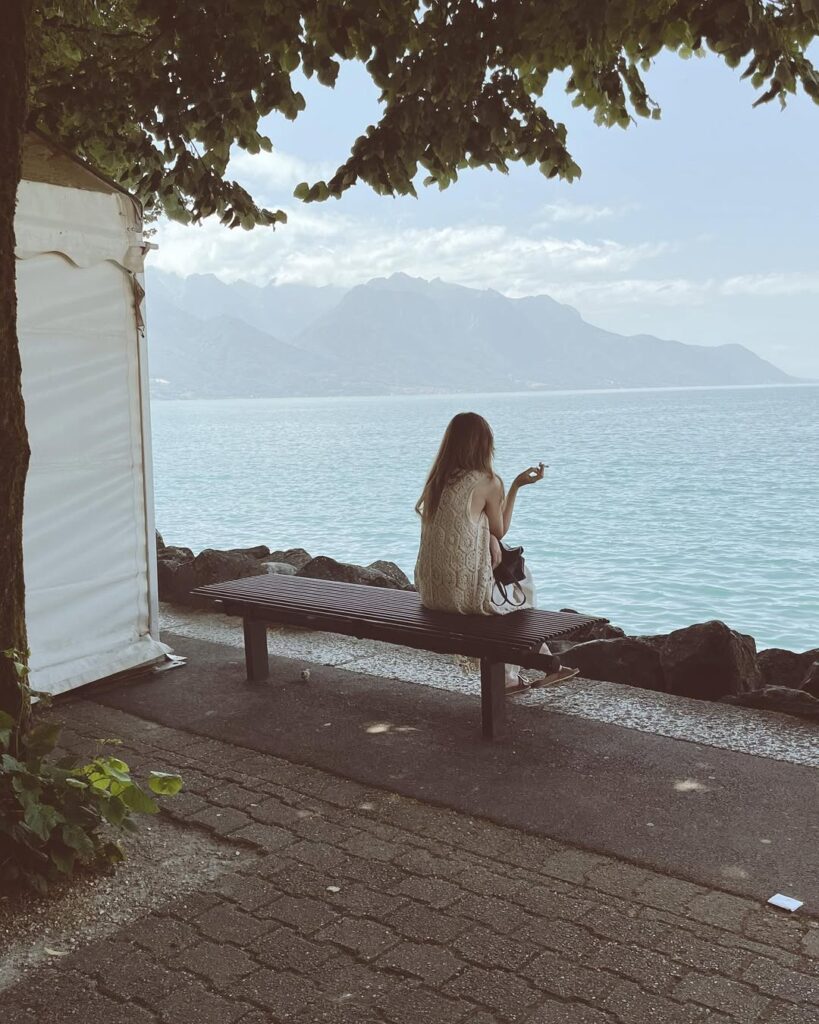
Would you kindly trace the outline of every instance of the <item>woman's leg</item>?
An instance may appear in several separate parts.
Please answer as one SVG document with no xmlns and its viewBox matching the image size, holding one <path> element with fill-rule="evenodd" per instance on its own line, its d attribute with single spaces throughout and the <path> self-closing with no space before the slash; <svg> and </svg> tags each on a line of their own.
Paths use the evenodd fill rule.
<svg viewBox="0 0 819 1024">
<path fill-rule="evenodd" d="M 557 671 L 561 666 L 560 660 L 558 656 L 551 653 L 550 649 L 547 643 L 543 643 L 540 648 L 539 654 L 549 656 L 552 664 L 548 671 L 550 672 Z"/>
<path fill-rule="evenodd" d="M 543 643 L 540 648 L 539 654 L 549 656 L 552 665 L 547 669 L 546 675 L 530 683 L 530 688 L 537 688 L 542 686 L 546 686 L 565 681 L 575 677 L 579 674 L 579 670 L 575 668 L 569 668 L 562 665 L 559 656 L 552 654 L 547 644 Z"/>
</svg>

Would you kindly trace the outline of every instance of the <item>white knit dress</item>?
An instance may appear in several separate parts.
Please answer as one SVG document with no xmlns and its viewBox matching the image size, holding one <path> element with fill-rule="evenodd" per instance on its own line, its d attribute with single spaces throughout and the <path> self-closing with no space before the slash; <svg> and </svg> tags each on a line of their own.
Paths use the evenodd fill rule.
<svg viewBox="0 0 819 1024">
<path fill-rule="evenodd" d="M 415 569 L 415 582 L 423 606 L 430 609 L 468 614 L 503 614 L 534 605 L 534 589 L 529 574 L 522 586 L 526 599 L 524 604 L 510 604 L 496 601 L 500 594 L 495 590 L 490 551 L 490 529 L 485 511 L 476 518 L 471 515 L 471 501 L 474 488 L 485 475 L 480 471 L 473 471 L 459 477 L 445 487 L 434 516 L 423 520 L 420 546 Z"/>
</svg>

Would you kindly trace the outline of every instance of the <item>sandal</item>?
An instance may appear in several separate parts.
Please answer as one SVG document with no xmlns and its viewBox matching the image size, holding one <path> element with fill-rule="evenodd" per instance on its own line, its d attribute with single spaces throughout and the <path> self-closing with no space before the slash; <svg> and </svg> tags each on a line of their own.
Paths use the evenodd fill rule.
<svg viewBox="0 0 819 1024">
<path fill-rule="evenodd" d="M 518 695 L 527 692 L 530 688 L 529 684 L 519 679 L 516 685 L 512 686 L 508 686 L 504 689 L 507 696 L 512 695 Z"/>
<path fill-rule="evenodd" d="M 579 675 L 579 669 L 563 666 L 557 670 L 531 682 L 529 686 L 530 689 L 541 688 L 555 685 L 569 680 Z"/>
</svg>

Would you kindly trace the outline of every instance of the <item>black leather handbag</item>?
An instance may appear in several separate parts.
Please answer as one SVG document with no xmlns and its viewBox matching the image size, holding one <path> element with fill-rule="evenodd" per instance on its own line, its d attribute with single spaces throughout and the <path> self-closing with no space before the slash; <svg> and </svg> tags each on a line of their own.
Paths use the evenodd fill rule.
<svg viewBox="0 0 819 1024">
<path fill-rule="evenodd" d="M 493 571 L 495 581 L 493 589 L 493 598 L 497 604 L 507 604 L 517 607 L 522 606 L 527 600 L 520 583 L 525 577 L 526 573 L 522 547 L 509 547 L 500 542 L 501 560 Z M 499 599 L 495 596 L 497 591 Z"/>
</svg>

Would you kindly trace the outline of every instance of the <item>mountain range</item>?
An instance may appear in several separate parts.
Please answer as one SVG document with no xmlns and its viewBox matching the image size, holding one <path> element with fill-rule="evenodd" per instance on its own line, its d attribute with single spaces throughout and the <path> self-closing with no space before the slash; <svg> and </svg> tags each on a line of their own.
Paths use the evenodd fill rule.
<svg viewBox="0 0 819 1024">
<path fill-rule="evenodd" d="M 348 289 L 289 284 L 258 286 L 242 281 L 228 284 L 212 275 L 177 276 L 153 269 L 147 275 L 147 318 L 152 395 L 162 398 L 208 398 L 529 391 L 552 389 L 791 383 L 796 380 L 741 345 L 698 346 L 644 335 L 622 336 L 586 323 L 575 309 L 544 295 L 513 299 L 492 290 L 482 290 L 395 274 Z"/>
</svg>

